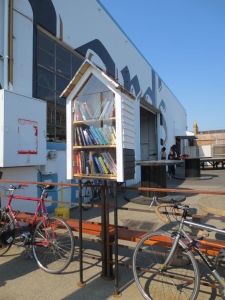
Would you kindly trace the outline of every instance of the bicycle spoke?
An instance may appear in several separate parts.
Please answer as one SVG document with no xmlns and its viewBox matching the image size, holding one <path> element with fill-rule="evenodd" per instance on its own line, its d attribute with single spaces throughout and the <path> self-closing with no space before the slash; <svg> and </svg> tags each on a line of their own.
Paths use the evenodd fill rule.
<svg viewBox="0 0 225 300">
<path fill-rule="evenodd" d="M 52 217 L 38 224 L 35 230 L 33 240 L 33 250 L 35 258 L 39 266 L 47 272 L 52 273 L 58 273 L 64 270 L 69 264 L 73 257 L 74 247 L 74 239 L 71 230 L 64 220 L 56 217 Z"/>
<path fill-rule="evenodd" d="M 168 244 L 168 238 L 170 238 L 170 242 L 172 246 L 173 240 L 169 234 L 162 235 L 156 233 L 148 234 L 148 236 L 138 243 L 134 253 L 133 262 L 133 270 L 136 283 L 140 291 L 145 298 L 146 299 L 164 299 L 162 300 L 171 299 L 196 299 L 198 288 L 198 284 L 196 284 L 196 279 L 198 272 L 195 260 L 192 254 L 184 251 L 181 247 L 178 248 L 169 266 L 164 266 L 164 264 L 171 248 Z M 154 241 L 153 243 L 147 241 L 152 238 Z M 155 239 L 159 238 L 160 236 L 159 242 L 155 242 Z M 165 237 L 165 244 L 164 240 Z"/>
</svg>

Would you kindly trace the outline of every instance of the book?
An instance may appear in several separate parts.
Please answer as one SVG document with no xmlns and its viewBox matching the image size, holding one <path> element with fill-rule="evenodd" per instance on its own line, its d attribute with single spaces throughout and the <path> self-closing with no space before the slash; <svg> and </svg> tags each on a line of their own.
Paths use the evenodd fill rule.
<svg viewBox="0 0 225 300">
<path fill-rule="evenodd" d="M 82 117 L 83 120 L 87 120 L 87 116 L 86 115 L 83 107 L 81 103 L 79 106 L 79 107 Z"/>
<path fill-rule="evenodd" d="M 82 174 L 81 168 L 81 164 L 80 153 L 79 151 L 76 156 L 76 173 L 81 174 Z"/>
<path fill-rule="evenodd" d="M 114 170 L 112 165 L 107 155 L 105 154 L 107 153 L 101 153 L 103 159 L 107 167 L 111 174 L 114 174 Z"/>
<path fill-rule="evenodd" d="M 92 141 L 87 130 L 88 129 L 84 129 L 83 132 L 86 142 L 87 145 L 93 145 Z"/>
<path fill-rule="evenodd" d="M 74 146 L 79 146 L 79 142 L 77 132 L 75 128 L 74 133 Z"/>
<path fill-rule="evenodd" d="M 106 100 L 105 105 L 104 103 L 104 107 L 102 107 L 102 111 L 99 117 L 100 119 L 105 117 L 105 115 L 107 111 L 108 107 L 110 103 L 110 100 Z"/>
<path fill-rule="evenodd" d="M 108 144 L 107 143 L 101 134 L 101 133 L 98 128 L 95 128 L 95 132 L 96 132 L 100 140 L 102 145 Z"/>
<path fill-rule="evenodd" d="M 97 115 L 101 107 L 101 102 L 99 102 L 95 112 L 93 118 L 96 119 L 96 115 Z"/>
<path fill-rule="evenodd" d="M 104 161 L 101 155 L 99 155 L 98 158 L 101 165 L 103 169 L 105 174 L 109 174 L 109 171 L 105 163 L 104 162 Z"/>
<path fill-rule="evenodd" d="M 89 157 L 89 162 L 90 174 L 94 174 L 96 172 L 94 172 L 93 157 L 93 151 L 89 151 L 88 155 Z"/>
<path fill-rule="evenodd" d="M 78 121 L 82 120 L 82 117 L 77 103 L 75 101 L 74 106 L 74 121 Z"/>
<path fill-rule="evenodd" d="M 107 100 L 107 98 L 105 98 L 100 102 L 100 106 L 98 111 L 95 117 L 95 119 L 99 119 L 100 116 L 104 107 Z"/>
<path fill-rule="evenodd" d="M 107 145 L 111 144 L 110 143 L 110 141 L 104 131 L 103 126 L 102 128 L 98 128 L 98 129 L 101 133 L 101 134 L 103 137 Z"/>
<path fill-rule="evenodd" d="M 102 132 L 103 132 L 105 137 L 106 137 L 107 140 L 109 145 L 113 143 L 112 142 L 111 134 L 108 129 L 108 127 L 105 123 L 102 128 Z"/>
<path fill-rule="evenodd" d="M 88 133 L 91 140 L 94 146 L 95 145 L 98 143 L 95 141 L 95 139 L 90 130 L 90 128 L 86 128 L 86 130 Z"/>
<path fill-rule="evenodd" d="M 92 126 L 90 126 L 89 129 L 91 132 L 97 144 L 101 145 L 101 141 L 97 133 L 96 132 L 94 127 Z"/>
<path fill-rule="evenodd" d="M 79 145 L 80 146 L 84 145 L 82 143 L 80 132 L 79 129 L 79 127 L 76 127 L 76 131 Z"/>
<path fill-rule="evenodd" d="M 88 145 L 86 143 L 86 140 L 85 140 L 83 132 L 82 127 L 78 127 L 79 129 L 82 142 L 82 145 L 84 146 Z"/>
<path fill-rule="evenodd" d="M 81 164 L 81 168 L 82 174 L 86 174 L 86 170 L 85 157 L 85 152 L 84 151 L 80 151 L 80 156 Z"/>
<path fill-rule="evenodd" d="M 99 160 L 97 155 L 94 155 L 94 159 L 96 162 L 98 168 L 101 174 L 104 174 L 104 171 L 102 166 Z"/>
<path fill-rule="evenodd" d="M 109 167 L 110 165 L 110 169 L 112 172 L 110 173 L 115 174 L 116 174 L 117 170 L 116 164 L 111 154 L 109 153 L 111 152 L 104 152 L 106 153 L 101 153 L 102 156 L 107 159 L 108 163 Z"/>
<path fill-rule="evenodd" d="M 83 105 L 87 112 L 90 119 L 94 118 L 93 117 L 92 113 L 86 101 L 85 103 L 84 101 Z"/>
<path fill-rule="evenodd" d="M 92 157 L 94 172 L 95 173 L 101 173 L 101 172 L 98 165 L 98 161 L 95 159 L 97 158 L 96 154 L 93 154 Z"/>
<path fill-rule="evenodd" d="M 106 114 L 105 113 L 105 118 L 110 118 L 111 117 L 114 104 L 114 100 L 110 100 L 110 102 L 108 106 Z"/>
</svg>

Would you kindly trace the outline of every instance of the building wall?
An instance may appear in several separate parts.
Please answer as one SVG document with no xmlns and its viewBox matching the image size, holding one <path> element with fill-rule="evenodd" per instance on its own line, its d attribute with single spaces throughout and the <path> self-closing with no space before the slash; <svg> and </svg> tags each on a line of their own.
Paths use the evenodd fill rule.
<svg viewBox="0 0 225 300">
<path fill-rule="evenodd" d="M 186 131 L 186 111 L 159 76 L 109 14 L 105 11 L 103 6 L 98 1 L 92 0 L 66 0 L 68 1 L 54 0 L 37 1 L 31 0 L 18 0 L 14 1 L 13 19 L 13 57 L 9 58 L 13 60 L 13 80 L 7 85 L 7 68 L 8 64 L 7 53 L 6 37 L 8 37 L 8 13 L 7 9 L 8 0 L 0 1 L 0 56 L 0 82 L 2 86 L 22 95 L 33 96 L 35 90 L 36 74 L 34 67 L 36 56 L 36 32 L 40 26 L 53 36 L 55 36 L 70 47 L 78 52 L 84 57 L 90 57 L 93 62 L 117 79 L 125 88 L 133 93 L 137 99 L 135 103 L 135 107 L 137 116 L 135 120 L 136 140 L 135 139 L 136 147 L 135 151 L 137 160 L 141 158 L 140 143 L 140 116 L 139 97 L 143 97 L 146 101 L 161 111 L 163 123 L 157 116 L 157 128 L 158 154 L 163 143 L 168 149 L 175 141 L 174 131 L 177 129 Z M 57 173 L 59 180 L 65 179 L 65 153 L 57 157 Z M 140 181 L 140 171 L 137 167 L 136 174 L 136 182 Z M 145 39 L 149 39 L 149 34 Z"/>
</svg>

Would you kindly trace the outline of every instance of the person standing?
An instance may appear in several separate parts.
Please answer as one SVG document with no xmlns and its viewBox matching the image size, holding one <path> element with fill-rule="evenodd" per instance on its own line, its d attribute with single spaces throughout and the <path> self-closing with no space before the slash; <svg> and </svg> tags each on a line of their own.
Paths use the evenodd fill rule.
<svg viewBox="0 0 225 300">
<path fill-rule="evenodd" d="M 164 147 L 163 146 L 160 153 L 161 155 L 161 160 L 165 160 L 167 155 L 165 150 L 167 149 Z"/>
<path fill-rule="evenodd" d="M 169 178 L 175 178 L 175 165 L 168 165 L 168 174 Z M 168 155 L 168 160 L 173 160 L 177 159 L 177 154 L 175 150 L 174 150 L 171 146 L 170 151 Z"/>
</svg>

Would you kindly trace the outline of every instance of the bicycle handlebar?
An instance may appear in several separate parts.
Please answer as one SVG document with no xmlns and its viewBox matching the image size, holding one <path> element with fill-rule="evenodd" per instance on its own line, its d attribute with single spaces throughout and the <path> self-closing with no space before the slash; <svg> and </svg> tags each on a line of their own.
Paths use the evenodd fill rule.
<svg viewBox="0 0 225 300">
<path fill-rule="evenodd" d="M 12 185 L 10 185 L 10 189 L 15 189 L 13 190 L 17 189 L 21 189 L 19 188 L 30 186 L 27 184 L 20 184 L 16 186 Z"/>
<path fill-rule="evenodd" d="M 167 224 L 171 222 L 163 216 L 162 215 L 160 211 L 158 210 L 163 207 L 167 207 L 174 208 L 177 214 L 179 209 L 186 210 L 190 207 L 186 205 L 187 206 L 183 206 L 181 205 L 176 203 L 176 204 L 171 203 L 167 204 L 169 203 L 163 203 L 161 204 L 160 205 L 155 207 L 155 211 L 160 220 Z"/>
<path fill-rule="evenodd" d="M 164 204 L 160 204 L 160 205 L 155 207 L 155 211 L 160 220 L 167 224 L 171 222 L 170 221 L 164 217 L 162 215 L 159 210 L 160 208 L 165 207 L 174 207 L 174 205 L 172 204 L 168 204 L 162 203 Z"/>
</svg>

